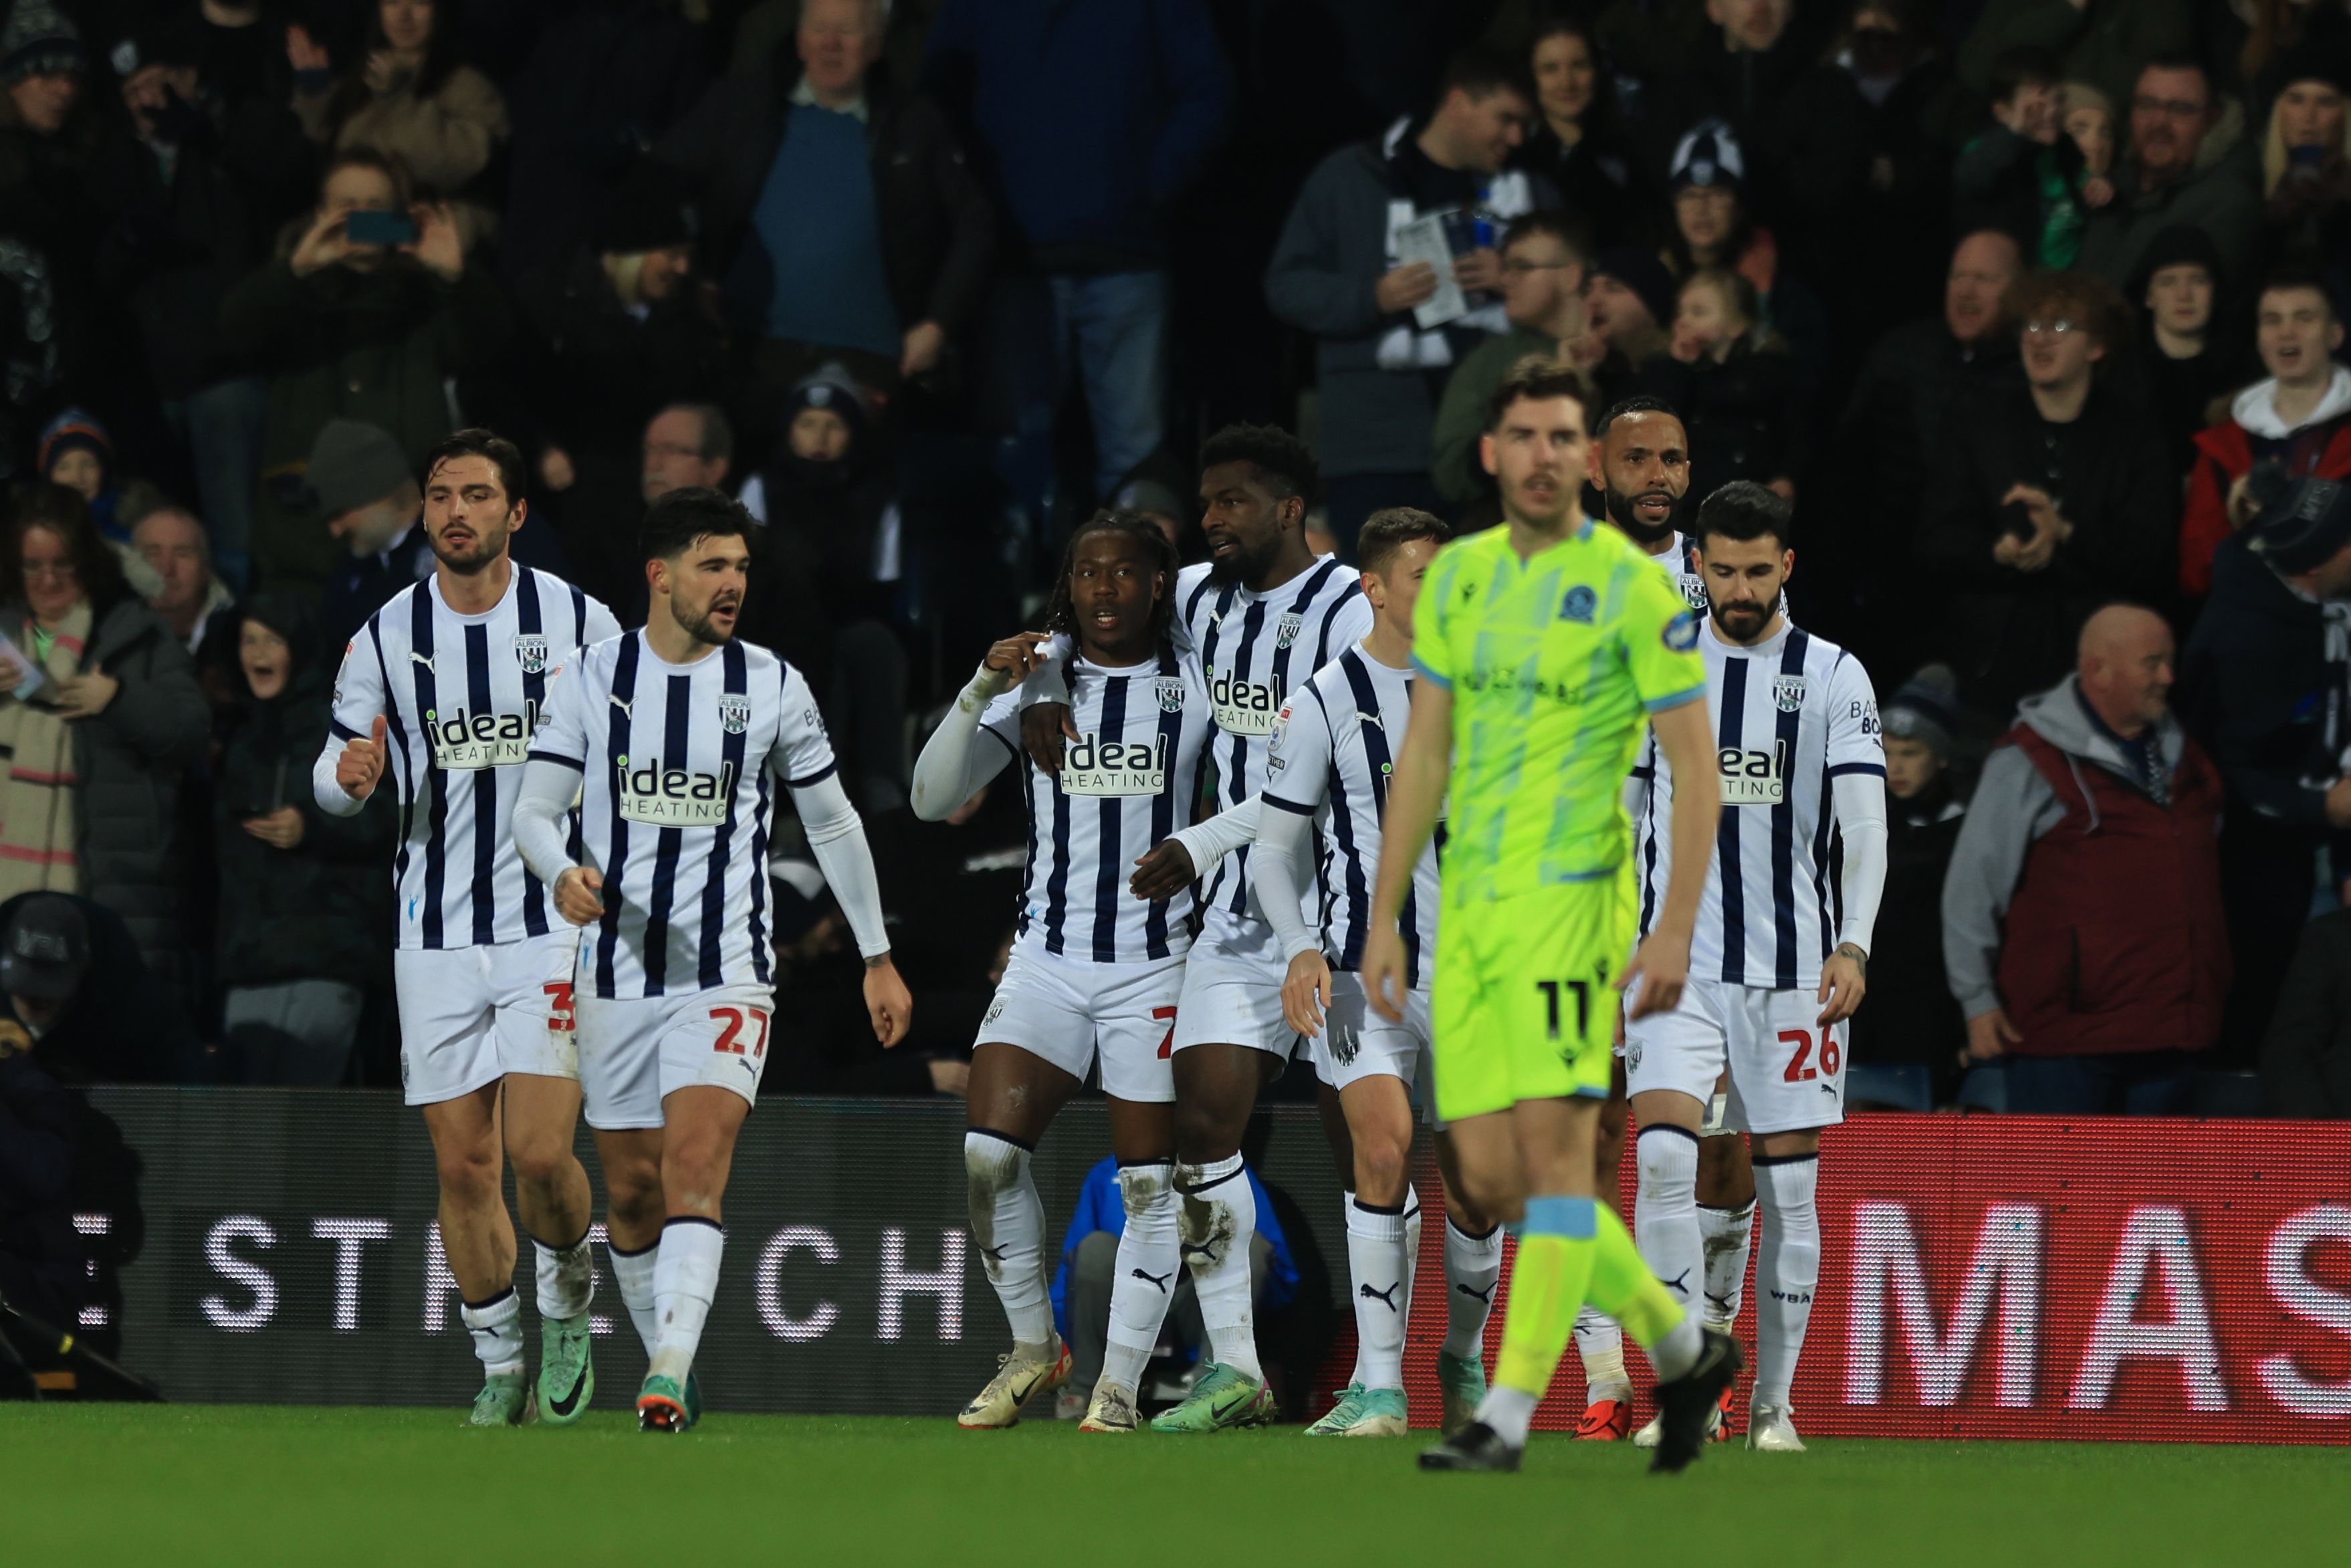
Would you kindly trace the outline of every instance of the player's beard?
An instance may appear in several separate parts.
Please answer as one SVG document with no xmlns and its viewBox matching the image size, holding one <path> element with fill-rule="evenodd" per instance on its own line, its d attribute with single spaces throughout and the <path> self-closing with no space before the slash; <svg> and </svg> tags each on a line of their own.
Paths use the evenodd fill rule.
<svg viewBox="0 0 2351 1568">
<path fill-rule="evenodd" d="M 436 559 L 453 571 L 465 576 L 476 575 L 506 553 L 511 534 L 511 527 L 499 525 L 494 531 L 489 528 L 469 524 L 475 537 L 471 549 L 462 554 L 444 549 L 440 537 L 428 532 L 428 541 Z"/>
<path fill-rule="evenodd" d="M 1236 538 L 1236 549 L 1228 555 L 1211 555 L 1209 580 L 1218 585 L 1244 584 L 1259 578 L 1270 569 L 1281 545 L 1278 532 L 1271 542 L 1260 549 L 1252 550 L 1245 541 Z"/>
<path fill-rule="evenodd" d="M 1712 601 L 1708 603 L 1708 612 L 1727 642 L 1742 644 L 1758 634 L 1771 620 L 1777 596 L 1775 591 L 1773 602 L 1765 604 L 1727 604 Z"/>
<path fill-rule="evenodd" d="M 1609 519 L 1646 552 L 1653 554 L 1672 538 L 1677 524 L 1680 501 L 1661 489 L 1630 496 L 1609 486 L 1604 493 Z M 1667 520 L 1654 528 L 1640 519 L 1636 503 L 1645 497 L 1651 494 L 1667 497 L 1670 503 Z"/>
<path fill-rule="evenodd" d="M 679 610 L 676 617 L 681 629 L 702 644 L 713 647 L 724 646 L 731 639 L 732 632 L 722 632 L 716 627 L 713 621 L 715 602 L 711 605 L 691 613 Z M 740 605 L 739 600 L 731 607 L 739 623 Z"/>
</svg>

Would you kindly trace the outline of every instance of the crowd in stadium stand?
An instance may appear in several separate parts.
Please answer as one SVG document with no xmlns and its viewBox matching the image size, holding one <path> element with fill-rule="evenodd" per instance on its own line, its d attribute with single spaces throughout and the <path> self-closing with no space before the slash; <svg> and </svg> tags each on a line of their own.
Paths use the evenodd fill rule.
<svg viewBox="0 0 2351 1568">
<path fill-rule="evenodd" d="M 47 1113 L 16 1042 L 67 1081 L 382 1084 L 392 1080 L 389 801 L 330 819 L 307 788 L 342 645 L 386 597 L 429 571 L 416 464 L 453 427 L 488 424 L 522 445 L 534 480 L 517 558 L 569 576 L 635 625 L 645 611 L 634 529 L 646 500 L 684 484 L 724 486 L 761 525 L 745 631 L 807 672 L 872 834 L 917 1032 L 885 1056 L 864 1030 L 855 953 L 806 857 L 779 852 L 778 945 L 790 1019 L 768 1092 L 955 1094 L 1014 920 L 1026 825 L 1009 789 L 941 824 L 905 809 L 910 756 L 991 639 L 1032 621 L 1070 525 L 1101 504 L 1138 508 L 1200 555 L 1190 454 L 1224 423 L 1270 420 L 1308 437 L 1323 474 L 1314 528 L 1343 556 L 1373 510 L 1416 505 L 1472 528 L 1499 515 L 1477 452 L 1485 393 L 1525 354 L 1566 361 L 1601 410 L 1645 393 L 1679 412 L 1693 459 L 1686 507 L 1730 479 L 1759 480 L 1795 500 L 1794 618 L 1866 663 L 1888 738 L 1893 863 L 1853 1055 L 1856 1104 L 2351 1114 L 2351 7 L 2342 0 L 0 0 L 0 1143 Z M 1433 233 L 1452 263 L 1410 259 Z"/>
</svg>

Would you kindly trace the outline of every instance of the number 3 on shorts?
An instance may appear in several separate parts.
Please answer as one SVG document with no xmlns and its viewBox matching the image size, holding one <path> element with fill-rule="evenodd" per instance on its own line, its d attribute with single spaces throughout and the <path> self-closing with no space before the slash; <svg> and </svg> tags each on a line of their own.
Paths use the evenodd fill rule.
<svg viewBox="0 0 2351 1568">
<path fill-rule="evenodd" d="M 741 1038 L 746 1027 L 747 1018 L 757 1025 L 757 1040 L 748 1047 L 747 1054 L 755 1058 L 763 1055 L 768 1034 L 769 1014 L 762 1009 L 723 1007 L 711 1009 L 711 1018 L 726 1025 L 713 1047 L 716 1051 L 742 1055 L 747 1053 Z"/>
<path fill-rule="evenodd" d="M 549 1001 L 549 1015 L 548 1028 L 550 1032 L 566 1033 L 575 1032 L 576 1026 L 574 988 L 571 982 L 546 984 L 543 989 Z"/>
</svg>

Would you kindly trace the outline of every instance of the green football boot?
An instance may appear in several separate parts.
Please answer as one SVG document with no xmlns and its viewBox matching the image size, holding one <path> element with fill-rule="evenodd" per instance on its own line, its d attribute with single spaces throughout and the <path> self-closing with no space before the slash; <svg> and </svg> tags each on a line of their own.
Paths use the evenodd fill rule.
<svg viewBox="0 0 2351 1568">
<path fill-rule="evenodd" d="M 1343 1436 L 1361 1414 L 1361 1397 L 1364 1392 L 1362 1384 L 1352 1383 L 1343 1389 L 1329 1412 L 1322 1417 L 1305 1428 L 1305 1436 Z"/>
<path fill-rule="evenodd" d="M 637 1405 L 641 1430 L 650 1432 L 683 1433 L 693 1425 L 696 1415 L 689 1407 L 687 1395 L 675 1379 L 660 1375 L 648 1375 L 642 1385 Z"/>
<path fill-rule="evenodd" d="M 1261 1380 L 1251 1379 L 1223 1364 L 1211 1364 L 1182 1404 L 1155 1416 L 1150 1425 L 1155 1432 L 1175 1434 L 1208 1432 L 1270 1424 L 1275 1413 L 1273 1396 Z"/>
<path fill-rule="evenodd" d="M 1458 1357 L 1440 1349 L 1437 1358 L 1437 1370 L 1443 1404 L 1442 1430 L 1445 1437 L 1452 1437 L 1471 1422 L 1489 1387 L 1481 1361 L 1475 1357 Z"/>
<path fill-rule="evenodd" d="M 542 1364 L 538 1382 L 538 1419 L 546 1424 L 561 1426 L 576 1423 L 588 1408 L 595 1387 L 589 1313 L 584 1312 L 569 1319 L 548 1318 L 542 1321 Z"/>
<path fill-rule="evenodd" d="M 523 1373 L 519 1372 L 488 1376 L 475 1400 L 468 1425 L 477 1427 L 491 1427 L 525 1425 L 532 1418 L 530 1390 Z"/>
</svg>

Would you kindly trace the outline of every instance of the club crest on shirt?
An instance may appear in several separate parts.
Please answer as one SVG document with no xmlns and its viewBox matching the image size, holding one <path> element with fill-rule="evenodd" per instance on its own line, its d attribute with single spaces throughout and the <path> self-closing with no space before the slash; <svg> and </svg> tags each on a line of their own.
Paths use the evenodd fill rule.
<svg viewBox="0 0 2351 1568">
<path fill-rule="evenodd" d="M 1790 675 L 1784 674 L 1774 677 L 1772 690 L 1775 706 L 1780 712 L 1792 714 L 1802 710 L 1808 689 L 1808 680 L 1801 674 Z"/>
<path fill-rule="evenodd" d="M 718 715 L 723 730 L 729 735 L 742 734 L 747 729 L 750 715 L 750 702 L 747 695 L 728 694 L 720 695 L 717 704 Z"/>
<path fill-rule="evenodd" d="M 522 671 L 528 676 L 546 674 L 549 650 L 548 638 L 539 634 L 518 634 L 513 640 L 514 653 Z"/>
<path fill-rule="evenodd" d="M 1181 712 L 1186 695 L 1184 680 L 1179 676 L 1162 676 L 1156 678 L 1155 684 L 1155 695 L 1157 705 L 1161 711 L 1172 714 Z"/>
<path fill-rule="evenodd" d="M 1292 646 L 1302 630 L 1302 617 L 1297 612 L 1287 612 L 1280 616 L 1277 623 L 1276 646 L 1280 649 L 1287 649 Z"/>
<path fill-rule="evenodd" d="M 1579 584 L 1570 589 L 1562 599 L 1559 613 L 1561 618 L 1567 621 L 1588 624 L 1593 622 L 1596 607 L 1596 594 L 1590 586 Z"/>
</svg>

